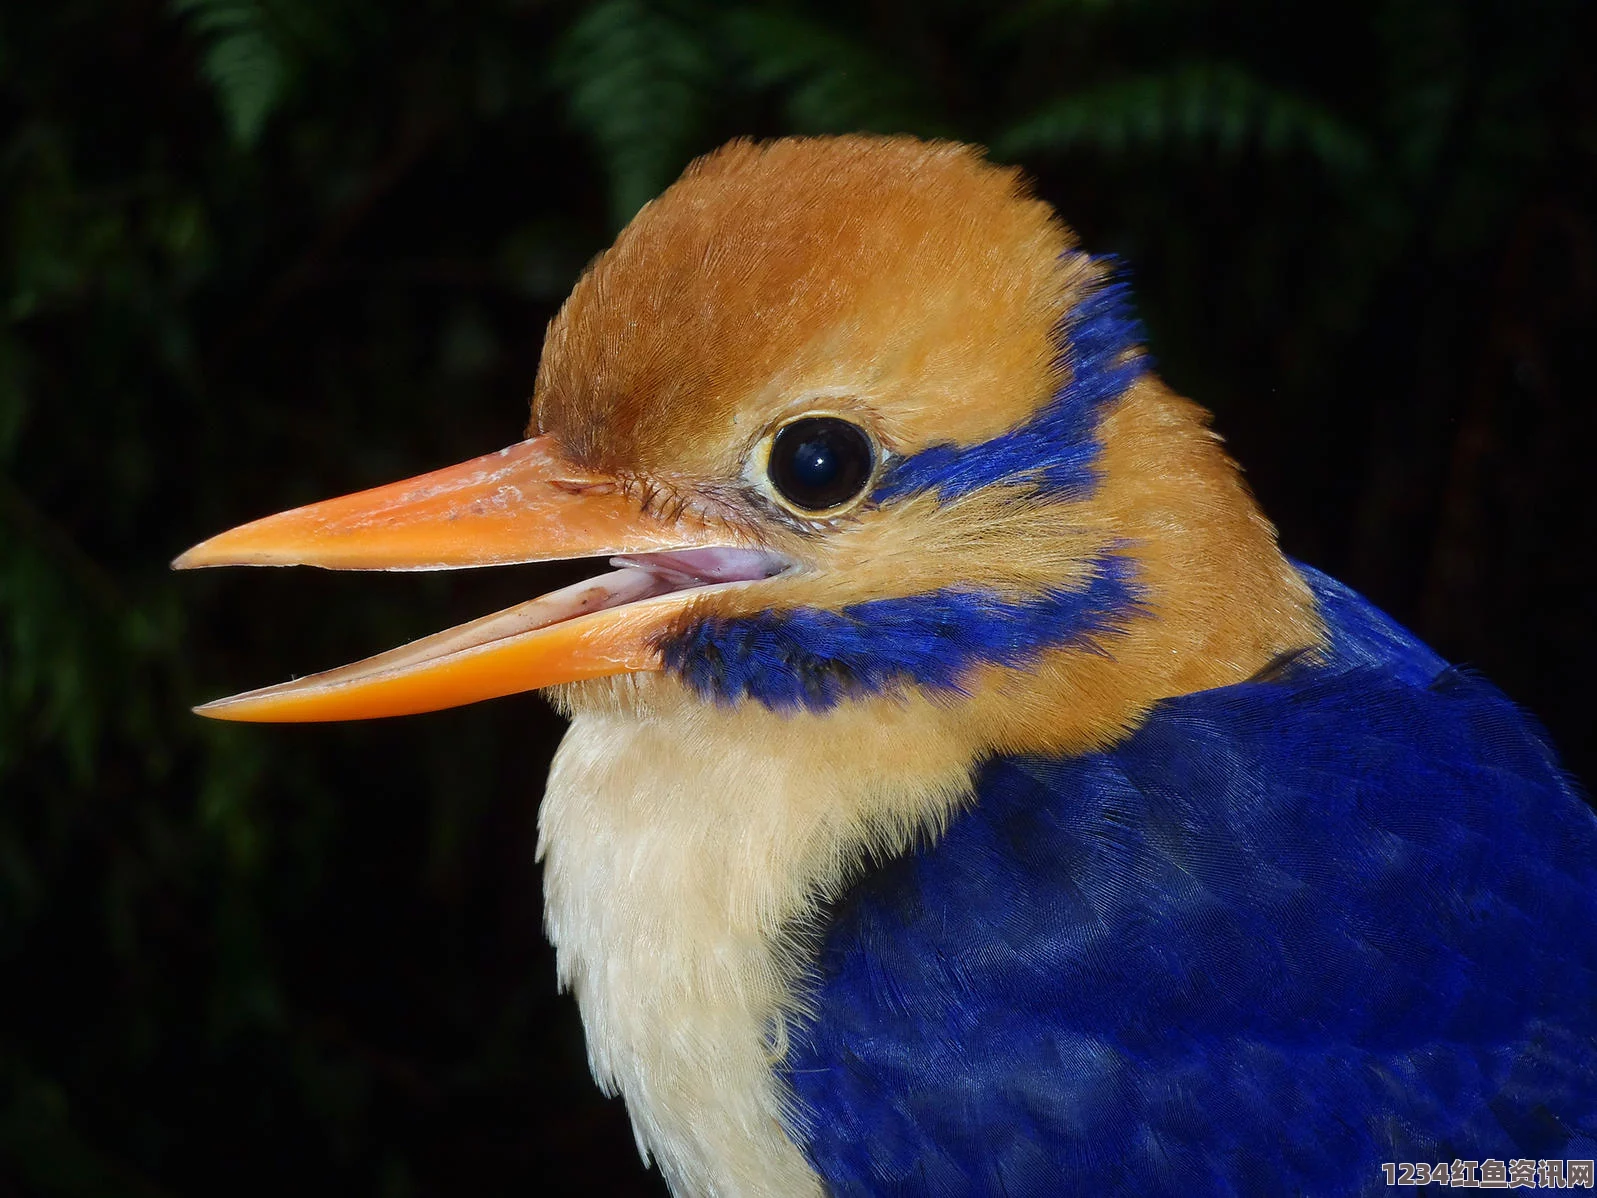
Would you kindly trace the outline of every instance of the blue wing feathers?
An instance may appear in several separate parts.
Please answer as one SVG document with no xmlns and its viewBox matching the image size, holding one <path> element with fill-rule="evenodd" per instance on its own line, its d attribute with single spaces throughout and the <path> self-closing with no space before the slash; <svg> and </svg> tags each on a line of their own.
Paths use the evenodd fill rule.
<svg viewBox="0 0 1597 1198">
<path fill-rule="evenodd" d="M 1487 683 L 1454 670 L 1350 591 L 1306 570 L 1334 636 L 1325 661 L 1295 663 L 1273 678 L 1171 700 L 1115 750 L 1068 760 L 998 759 L 982 770 L 979 801 L 934 847 L 873 872 L 838 904 L 822 948 L 814 1021 L 796 1041 L 787 1077 L 807 1115 L 807 1153 L 836 1193 L 1332 1194 L 1384 1190 L 1380 1161 L 1563 1156 L 1597 1132 L 1597 825 L 1534 726 Z"/>
</svg>

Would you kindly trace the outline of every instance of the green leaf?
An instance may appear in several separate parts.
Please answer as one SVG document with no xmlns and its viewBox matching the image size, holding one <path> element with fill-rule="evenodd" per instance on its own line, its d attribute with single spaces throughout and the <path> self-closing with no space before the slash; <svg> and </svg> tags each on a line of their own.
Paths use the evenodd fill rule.
<svg viewBox="0 0 1597 1198">
<path fill-rule="evenodd" d="M 245 148 L 253 146 L 285 94 L 289 71 L 280 41 L 274 36 L 267 11 L 257 0 L 172 0 L 173 11 L 189 18 L 190 27 L 209 41 L 202 62 L 202 72 L 215 89 L 235 144 Z"/>
</svg>

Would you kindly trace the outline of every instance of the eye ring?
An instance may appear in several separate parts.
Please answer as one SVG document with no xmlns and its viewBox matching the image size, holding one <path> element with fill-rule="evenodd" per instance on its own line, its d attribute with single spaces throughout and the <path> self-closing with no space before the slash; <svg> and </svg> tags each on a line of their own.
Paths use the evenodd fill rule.
<svg viewBox="0 0 1597 1198">
<path fill-rule="evenodd" d="M 790 512 L 808 519 L 832 517 L 849 509 L 867 494 L 876 471 L 881 457 L 873 438 L 855 422 L 829 412 L 809 412 L 792 418 L 776 429 L 766 441 L 763 463 L 765 479 L 774 498 Z"/>
</svg>

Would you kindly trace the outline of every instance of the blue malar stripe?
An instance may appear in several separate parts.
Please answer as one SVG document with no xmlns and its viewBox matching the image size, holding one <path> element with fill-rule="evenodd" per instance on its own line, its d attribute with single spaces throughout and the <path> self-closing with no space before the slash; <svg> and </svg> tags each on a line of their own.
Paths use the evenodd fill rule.
<svg viewBox="0 0 1597 1198">
<path fill-rule="evenodd" d="M 1116 277 L 1113 259 L 1098 258 L 1105 275 L 1061 319 L 1055 334 L 1062 363 L 1069 371 L 1069 380 L 1036 417 L 1004 434 L 975 446 L 935 445 L 892 466 L 872 497 L 879 504 L 934 490 L 942 503 L 951 501 L 993 484 L 1032 483 L 1064 499 L 1085 494 L 1092 490 L 1100 447 L 1094 432 L 1102 410 L 1125 393 L 1150 367 L 1143 345 L 1144 331 L 1134 311 L 1128 282 Z"/>
<path fill-rule="evenodd" d="M 980 664 L 1026 667 L 1044 650 L 1069 646 L 1096 647 L 1100 638 L 1120 632 L 1142 610 L 1133 559 L 1113 552 L 1095 560 L 1086 586 L 1019 597 L 974 587 L 955 587 L 920 595 L 863 602 L 835 611 L 810 608 L 700 621 L 660 643 L 664 663 L 702 697 L 729 704 L 749 698 L 775 710 L 825 710 L 846 699 L 903 691 L 908 685 L 958 693 L 969 671 Z"/>
</svg>

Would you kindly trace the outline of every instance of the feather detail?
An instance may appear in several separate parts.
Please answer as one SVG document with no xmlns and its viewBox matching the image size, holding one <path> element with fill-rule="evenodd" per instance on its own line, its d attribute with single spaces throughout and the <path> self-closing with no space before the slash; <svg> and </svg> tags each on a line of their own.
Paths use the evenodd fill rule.
<svg viewBox="0 0 1597 1198">
<path fill-rule="evenodd" d="M 1060 1185 L 1101 1194 L 1361 1193 L 1378 1187 L 1380 1161 L 1562 1157 L 1597 1131 L 1597 820 L 1572 790 L 1535 728 L 1489 685 L 1454 671 L 1348 590 L 1308 571 L 1334 636 L 1321 659 L 1302 658 L 1271 679 L 1164 701 L 1123 744 L 1075 758 L 999 758 L 978 779 L 979 800 L 938 843 L 864 878 L 837 907 L 820 956 L 812 1023 L 796 1030 L 786 1073 L 804 1111 L 796 1130 L 832 1192 L 1057 1194 Z"/>
<path fill-rule="evenodd" d="M 640 1148 L 680 1194 L 818 1195 L 821 1183 L 785 1131 L 792 1117 L 791 1096 L 773 1070 L 784 1055 L 788 1024 L 806 1014 L 796 983 L 815 953 L 821 907 L 872 859 L 898 857 L 921 839 L 933 839 L 970 794 L 970 751 L 955 714 L 922 701 L 874 701 L 865 719 L 845 725 L 812 715 L 783 716 L 754 703 L 728 708 L 704 704 L 683 692 L 679 707 L 640 720 L 631 701 L 586 685 L 566 692 L 574 720 L 554 763 L 539 820 L 547 931 L 556 949 L 560 980 L 579 1000 L 594 1075 L 607 1092 L 624 1094 Z"/>
<path fill-rule="evenodd" d="M 892 465 L 875 494 L 877 502 L 889 502 L 920 491 L 933 490 L 944 503 L 994 484 L 1029 483 L 1052 497 L 1081 497 L 1091 492 L 1100 448 L 1095 436 L 1102 411 L 1121 398 L 1148 368 L 1141 324 L 1134 314 L 1128 281 L 1112 277 L 1113 260 L 1088 257 L 1092 271 L 1076 292 L 1055 333 L 1057 370 L 1065 379 L 1042 409 L 1014 429 L 977 445 L 938 444 Z M 1073 251 L 1065 257 L 1070 263 L 1088 256 Z"/>
</svg>

